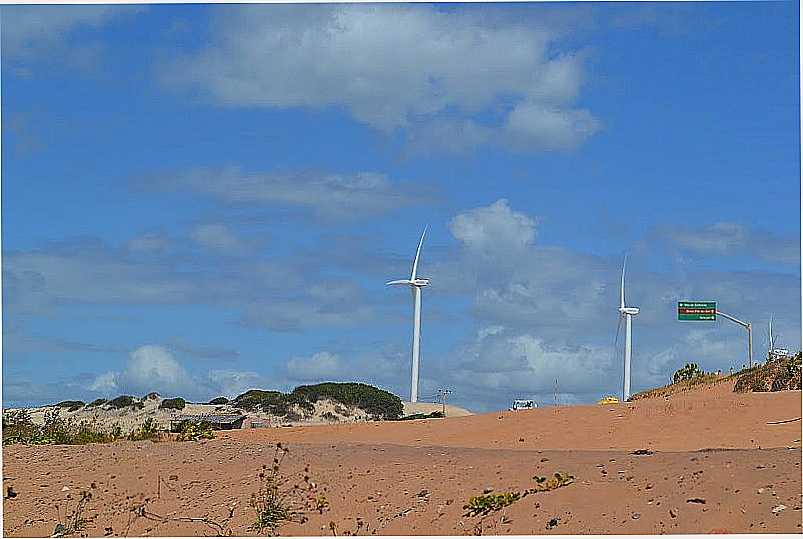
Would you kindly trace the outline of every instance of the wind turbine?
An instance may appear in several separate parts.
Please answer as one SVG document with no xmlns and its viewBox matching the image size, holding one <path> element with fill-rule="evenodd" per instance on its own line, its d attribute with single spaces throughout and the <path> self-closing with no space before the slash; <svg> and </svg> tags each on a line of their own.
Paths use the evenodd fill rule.
<svg viewBox="0 0 803 539">
<path fill-rule="evenodd" d="M 411 287 L 414 308 L 412 355 L 411 392 L 410 402 L 417 403 L 418 393 L 418 387 L 420 352 L 421 314 L 422 288 L 430 285 L 430 280 L 426 278 L 421 278 L 417 277 L 417 269 L 419 261 L 422 244 L 428 227 L 425 227 L 420 239 L 413 264 L 411 274 L 409 279 L 394 280 L 386 283 L 386 285 L 406 285 Z"/>
<path fill-rule="evenodd" d="M 619 314 L 620 312 L 619 324 L 617 328 L 617 340 L 622 318 L 625 318 L 625 339 L 624 362 L 623 389 L 623 401 L 627 401 L 630 396 L 630 389 L 632 342 L 632 317 L 639 314 L 640 309 L 637 307 L 627 307 L 625 301 L 625 276 L 627 256 L 625 256 L 622 269 Z"/>
</svg>

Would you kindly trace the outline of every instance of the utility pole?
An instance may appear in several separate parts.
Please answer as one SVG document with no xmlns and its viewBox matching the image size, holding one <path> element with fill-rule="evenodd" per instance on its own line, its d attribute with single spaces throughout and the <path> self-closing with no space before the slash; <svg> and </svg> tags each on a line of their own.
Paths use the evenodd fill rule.
<svg viewBox="0 0 803 539">
<path fill-rule="evenodd" d="M 442 404 L 442 413 L 444 417 L 446 416 L 446 412 L 445 408 L 446 404 L 446 400 L 451 392 L 451 390 L 449 389 L 439 389 L 438 392 L 438 397 Z"/>
<path fill-rule="evenodd" d="M 749 322 L 745 322 L 723 312 L 716 310 L 716 314 L 722 316 L 743 327 L 747 330 L 748 334 L 748 352 L 749 368 L 752 368 L 753 361 L 752 342 L 752 324 Z"/>
<path fill-rule="evenodd" d="M 554 392 L 554 403 L 556 407 L 558 404 L 558 380 L 556 377 L 555 381 Z"/>
</svg>

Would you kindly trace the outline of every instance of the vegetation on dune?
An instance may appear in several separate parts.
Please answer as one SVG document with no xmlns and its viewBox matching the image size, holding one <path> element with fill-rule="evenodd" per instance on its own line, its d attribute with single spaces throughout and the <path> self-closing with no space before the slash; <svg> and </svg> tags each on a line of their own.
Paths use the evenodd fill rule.
<svg viewBox="0 0 803 539">
<path fill-rule="evenodd" d="M 220 396 L 209 401 L 208 404 L 213 405 L 224 405 L 230 403 L 229 399 L 223 396 Z"/>
<path fill-rule="evenodd" d="M 88 407 L 86 408 L 91 408 L 104 405 L 108 402 L 108 400 L 103 398 L 99 398 L 86 405 Z"/>
<path fill-rule="evenodd" d="M 95 420 L 90 421 L 86 420 L 77 421 L 73 418 L 65 419 L 60 416 L 61 408 L 54 408 L 45 412 L 43 424 L 37 425 L 32 420 L 30 414 L 27 410 L 15 410 L 4 413 L 3 418 L 3 444 L 7 445 L 17 443 L 36 445 L 53 444 L 78 445 L 92 443 L 105 443 L 127 438 L 133 440 L 153 439 L 159 434 L 154 420 L 149 418 L 138 428 L 134 430 L 125 437 L 119 424 L 115 424 L 110 428 L 101 428 Z"/>
<path fill-rule="evenodd" d="M 68 412 L 76 411 L 84 407 L 85 403 L 79 400 L 66 400 L 58 403 L 55 406 L 59 408 L 66 408 Z"/>
<path fill-rule="evenodd" d="M 575 478 L 574 476 L 563 472 L 557 472 L 550 478 L 538 476 L 534 476 L 535 486 L 522 492 L 516 491 L 496 494 L 490 493 L 471 497 L 463 507 L 465 516 L 471 517 L 480 515 L 485 516 L 492 512 L 498 511 L 531 494 L 546 492 L 572 484 Z"/>
<path fill-rule="evenodd" d="M 360 408 L 373 418 L 388 420 L 397 419 L 403 414 L 403 407 L 401 399 L 396 395 L 372 386 L 360 383 L 329 383 L 296 387 L 291 395 L 299 395 L 314 403 L 322 399 L 328 399 L 344 405 Z"/>
<path fill-rule="evenodd" d="M 321 514 L 329 508 L 329 503 L 325 495 L 319 491 L 315 482 L 310 479 L 309 467 L 305 465 L 302 482 L 292 482 L 282 473 L 281 469 L 285 456 L 290 452 L 280 444 L 276 444 L 272 466 L 263 465 L 259 475 L 259 488 L 251 497 L 249 503 L 256 513 L 256 519 L 252 527 L 260 535 L 276 536 L 280 526 L 287 522 L 306 523 L 310 512 L 317 512 Z"/>
<path fill-rule="evenodd" d="M 252 389 L 238 396 L 231 402 L 234 406 L 249 411 L 262 411 L 293 420 L 313 412 L 317 401 L 327 399 L 341 405 L 337 410 L 347 410 L 343 407 L 362 409 L 372 419 L 397 419 L 402 415 L 403 406 L 400 398 L 388 392 L 369 385 L 358 383 L 321 383 L 323 384 L 299 386 L 288 394 L 275 391 Z"/>
<path fill-rule="evenodd" d="M 132 407 L 143 408 L 145 404 L 140 401 L 135 399 L 133 396 L 125 395 L 121 395 L 105 403 L 112 408 L 119 409 L 128 407 Z"/>
<path fill-rule="evenodd" d="M 737 379 L 734 388 L 734 392 L 762 392 L 788 390 L 801 389 L 801 351 L 794 356 L 787 358 L 781 358 L 769 360 L 765 363 L 742 371 L 736 374 Z"/>
<path fill-rule="evenodd" d="M 192 421 L 188 420 L 181 423 L 177 437 L 176 436 L 177 441 L 196 441 L 202 439 L 213 439 L 215 435 L 210 423 L 206 421 Z"/>
<path fill-rule="evenodd" d="M 160 409 L 177 410 L 181 410 L 185 408 L 186 404 L 186 400 L 180 397 L 175 398 L 162 400 L 159 406 Z"/>
<path fill-rule="evenodd" d="M 681 391 L 686 391 L 700 385 L 711 384 L 725 381 L 729 377 L 722 377 L 716 373 L 703 371 L 696 363 L 687 363 L 685 366 L 675 372 L 672 377 L 672 382 L 668 385 L 648 390 L 635 394 L 630 397 L 629 401 L 633 401 L 641 399 L 665 396 Z"/>
</svg>

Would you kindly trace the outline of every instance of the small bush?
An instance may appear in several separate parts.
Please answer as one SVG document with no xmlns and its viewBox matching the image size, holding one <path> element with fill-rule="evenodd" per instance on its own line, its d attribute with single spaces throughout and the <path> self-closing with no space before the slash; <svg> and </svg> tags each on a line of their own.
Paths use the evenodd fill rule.
<svg viewBox="0 0 803 539">
<path fill-rule="evenodd" d="M 134 430 L 129 434 L 128 439 L 133 441 L 140 440 L 152 440 L 159 437 L 159 432 L 158 425 L 155 419 L 149 417 L 145 419 L 142 425 L 138 428 Z"/>
<path fill-rule="evenodd" d="M 179 441 L 196 441 L 202 439 L 213 439 L 215 436 L 210 423 L 205 421 L 188 421 L 183 421 L 180 427 L 179 432 L 176 439 Z"/>
<path fill-rule="evenodd" d="M 93 421 L 84 420 L 77 422 L 72 419 L 66 420 L 60 417 L 61 408 L 53 408 L 44 413 L 44 425 L 35 425 L 31 420 L 27 411 L 17 411 L 4 415 L 3 444 L 19 443 L 35 445 L 50 444 L 67 444 L 71 445 L 93 443 L 104 443 L 113 441 L 122 437 L 122 433 L 118 426 L 110 431 L 103 430 Z"/>
<path fill-rule="evenodd" d="M 687 363 L 684 367 L 680 369 L 673 374 L 673 383 L 678 383 L 692 380 L 705 374 L 698 366 L 696 363 Z"/>
<path fill-rule="evenodd" d="M 99 398 L 86 405 L 88 409 L 89 408 L 105 405 L 108 401 L 108 400 L 103 398 Z"/>
<path fill-rule="evenodd" d="M 159 405 L 159 409 L 165 409 L 180 410 L 184 409 L 186 405 L 186 401 L 180 397 L 175 398 L 162 400 L 162 401 Z"/>
<path fill-rule="evenodd" d="M 799 351 L 795 356 L 770 360 L 762 365 L 756 365 L 750 369 L 746 369 L 737 373 L 737 380 L 734 388 L 734 392 L 759 392 L 801 389 L 801 355 Z"/>
<path fill-rule="evenodd" d="M 213 405 L 224 405 L 229 403 L 229 399 L 223 396 L 221 396 L 210 400 L 208 404 Z"/>
<path fill-rule="evenodd" d="M 496 494 L 487 494 L 471 497 L 468 502 L 463 508 L 465 511 L 464 516 L 475 516 L 480 515 L 485 516 L 491 512 L 500 510 L 531 494 L 550 491 L 572 484 L 574 481 L 575 477 L 566 473 L 561 472 L 557 472 L 550 478 L 535 476 L 533 478 L 536 483 L 535 487 L 530 488 L 522 492 L 515 491 L 506 493 Z"/>
<path fill-rule="evenodd" d="M 142 408 L 145 406 L 141 401 L 135 400 L 134 396 L 122 395 L 110 400 L 107 404 L 113 408 L 120 409 L 128 407 L 133 407 Z"/>
<path fill-rule="evenodd" d="M 326 411 L 328 412 L 324 412 L 321 416 L 321 418 L 327 421 L 333 422 L 337 422 L 340 420 L 339 419 L 336 415 L 331 412 Z"/>
<path fill-rule="evenodd" d="M 84 407 L 85 403 L 79 400 L 65 400 L 67 401 L 62 401 L 54 405 L 59 408 L 66 408 L 68 412 L 72 412 L 80 409 Z"/>
</svg>

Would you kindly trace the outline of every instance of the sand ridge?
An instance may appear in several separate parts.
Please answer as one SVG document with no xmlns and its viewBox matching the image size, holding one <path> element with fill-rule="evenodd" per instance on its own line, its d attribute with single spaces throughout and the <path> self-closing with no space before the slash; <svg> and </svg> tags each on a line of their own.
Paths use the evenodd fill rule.
<svg viewBox="0 0 803 539">
<path fill-rule="evenodd" d="M 282 471 L 295 481 L 304 466 L 309 464 L 312 478 L 324 489 L 331 509 L 323 514 L 314 513 L 305 525 L 289 524 L 281 528 L 281 535 L 331 535 L 330 522 L 339 535 L 606 534 L 801 532 L 801 421 L 770 425 L 766 423 L 800 416 L 800 391 L 759 394 L 735 394 L 723 383 L 713 388 L 614 406 L 567 407 L 430 420 L 242 430 L 220 433 L 216 439 L 196 442 L 133 442 L 80 446 L 4 446 L 4 488 L 13 487 L 17 496 L 4 499 L 4 533 L 9 536 L 49 536 L 57 521 L 55 506 L 71 508 L 82 489 L 94 493 L 86 511 L 88 536 L 192 536 L 216 533 L 202 522 L 132 518 L 132 510 L 143 506 L 162 516 L 211 519 L 226 523 L 234 536 L 253 535 L 254 513 L 247 501 L 256 488 L 262 464 L 270 465 L 275 442 L 282 441 L 291 451 Z M 486 517 L 465 517 L 463 506 L 472 495 L 528 489 L 535 475 L 546 476 L 558 471 L 575 475 L 575 483 L 554 491 L 532 495 Z"/>
</svg>

